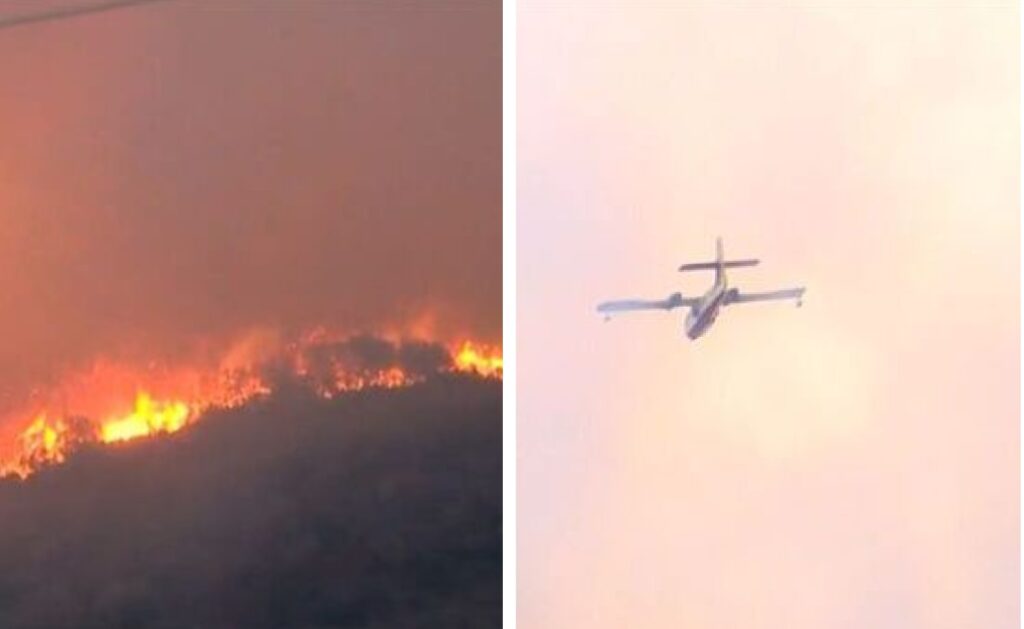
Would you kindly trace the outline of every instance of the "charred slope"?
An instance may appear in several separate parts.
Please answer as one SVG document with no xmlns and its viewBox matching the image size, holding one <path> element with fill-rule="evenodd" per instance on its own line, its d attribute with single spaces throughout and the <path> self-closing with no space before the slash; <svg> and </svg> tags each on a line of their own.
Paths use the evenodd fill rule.
<svg viewBox="0 0 1024 629">
<path fill-rule="evenodd" d="M 80 451 L 64 465 L 41 471 L 24 482 L 0 482 L 0 626 L 10 628 L 184 628 L 475 627 L 500 626 L 501 576 L 501 383 L 463 376 L 440 376 L 409 388 L 363 391 L 324 401 L 300 387 L 284 388 L 273 397 L 236 410 L 216 412 L 190 428 L 167 438 Z"/>
</svg>

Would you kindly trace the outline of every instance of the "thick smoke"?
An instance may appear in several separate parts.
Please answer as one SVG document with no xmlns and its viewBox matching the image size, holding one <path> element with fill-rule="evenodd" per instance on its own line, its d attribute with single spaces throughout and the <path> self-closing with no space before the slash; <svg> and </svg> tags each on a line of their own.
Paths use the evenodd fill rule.
<svg viewBox="0 0 1024 629">
<path fill-rule="evenodd" d="M 461 335 L 496 342 L 501 327 L 501 59 L 499 2 L 410 3 L 406 2 L 179 2 L 161 2 L 0 31 L 0 115 L 2 124 L 0 196 L 0 407 L 6 389 L 35 387 L 43 377 L 104 357 L 170 361 L 197 341 L 225 339 L 250 328 L 265 327 L 289 333 L 320 325 L 342 330 L 389 330 L 431 312 L 440 338 Z M 0 0 L 0 16 L 26 13 L 25 4 Z M 75 3 L 47 1 L 40 6 L 61 7 Z"/>
<path fill-rule="evenodd" d="M 79 451 L 64 465 L 42 471 L 23 482 L 0 482 L 0 626 L 11 629 L 236 627 L 273 628 L 500 626 L 501 552 L 501 382 L 444 374 L 412 387 L 392 390 L 371 389 L 326 401 L 299 387 L 232 411 L 221 411 L 178 434 L 153 440 Z"/>
</svg>

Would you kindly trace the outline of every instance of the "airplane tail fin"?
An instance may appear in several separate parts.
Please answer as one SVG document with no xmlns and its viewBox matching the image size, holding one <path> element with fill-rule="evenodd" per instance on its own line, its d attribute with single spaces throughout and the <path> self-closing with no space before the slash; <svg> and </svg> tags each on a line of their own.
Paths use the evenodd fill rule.
<svg viewBox="0 0 1024 629">
<path fill-rule="evenodd" d="M 716 238 L 716 259 L 715 280 L 716 284 L 720 282 L 724 282 L 725 269 L 724 264 L 725 263 L 723 242 L 720 236 Z"/>
</svg>

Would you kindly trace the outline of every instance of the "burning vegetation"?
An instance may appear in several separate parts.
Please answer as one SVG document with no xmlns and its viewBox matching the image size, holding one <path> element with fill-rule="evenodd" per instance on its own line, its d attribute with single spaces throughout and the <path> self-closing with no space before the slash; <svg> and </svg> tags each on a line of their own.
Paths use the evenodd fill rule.
<svg viewBox="0 0 1024 629">
<path fill-rule="evenodd" d="M 87 445 L 117 443 L 156 435 L 173 433 L 201 419 L 211 409 L 232 409 L 269 395 L 285 385 L 303 385 L 325 399 L 367 388 L 398 388 L 421 382 L 431 375 L 448 372 L 472 373 L 487 379 L 501 379 L 503 366 L 501 347 L 467 340 L 449 344 L 414 339 L 368 335 L 341 336 L 318 329 L 290 342 L 282 342 L 278 335 L 266 333 L 248 335 L 214 360 L 176 367 L 136 366 L 98 360 L 89 370 L 71 375 L 57 385 L 35 393 L 34 399 L 0 423 L 19 427 L 11 443 L 0 444 L 0 477 L 14 475 L 25 478 L 40 468 L 63 463 L 73 451 Z"/>
</svg>

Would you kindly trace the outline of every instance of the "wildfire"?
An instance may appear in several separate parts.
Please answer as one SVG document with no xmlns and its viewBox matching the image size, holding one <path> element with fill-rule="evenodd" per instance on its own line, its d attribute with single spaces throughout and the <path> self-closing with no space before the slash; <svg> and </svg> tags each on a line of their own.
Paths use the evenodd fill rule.
<svg viewBox="0 0 1024 629">
<path fill-rule="evenodd" d="M 53 423 L 49 422 L 45 413 L 38 416 L 20 436 L 23 450 L 30 455 L 31 459 L 62 461 L 64 457 L 64 441 L 63 437 L 67 432 L 67 427 L 61 419 Z"/>
<path fill-rule="evenodd" d="M 453 358 L 457 369 L 462 371 L 473 372 L 489 377 L 501 377 L 503 368 L 502 353 L 500 347 L 481 345 L 466 340 Z"/>
<path fill-rule="evenodd" d="M 171 433 L 183 428 L 190 415 L 189 405 L 182 401 L 162 402 L 154 402 L 147 392 L 140 392 L 136 398 L 134 412 L 126 416 L 106 421 L 100 427 L 100 440 L 105 443 L 117 442 L 158 433 Z"/>
<path fill-rule="evenodd" d="M 324 399 L 367 388 L 395 388 L 422 382 L 428 374 L 445 370 L 470 373 L 487 378 L 502 378 L 502 348 L 469 341 L 443 346 L 412 341 L 411 350 L 399 340 L 385 341 L 369 337 L 343 337 L 316 330 L 291 343 L 282 343 L 272 337 L 247 338 L 229 349 L 221 359 L 204 367 L 194 365 L 162 371 L 140 370 L 102 363 L 64 383 L 44 405 L 28 415 L 33 418 L 17 436 L 13 456 L 7 449 L 7 463 L 0 462 L 0 477 L 11 473 L 23 477 L 44 466 L 62 463 L 75 448 L 87 443 L 109 444 L 178 431 L 201 418 L 211 407 L 232 408 L 272 393 L 280 375 L 303 382 Z M 408 367 L 401 362 L 402 351 L 420 351 L 421 361 L 424 344 L 448 354 L 428 369 Z M 53 412 L 54 402 L 59 396 L 66 410 L 73 401 L 76 414 Z M 8 416 L 0 425 L 13 420 Z"/>
</svg>

